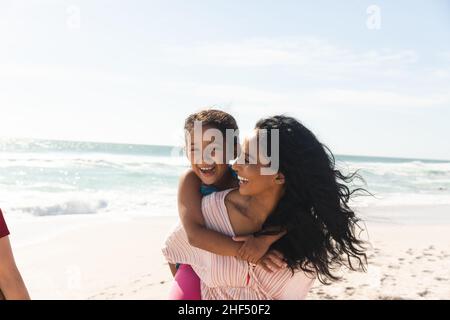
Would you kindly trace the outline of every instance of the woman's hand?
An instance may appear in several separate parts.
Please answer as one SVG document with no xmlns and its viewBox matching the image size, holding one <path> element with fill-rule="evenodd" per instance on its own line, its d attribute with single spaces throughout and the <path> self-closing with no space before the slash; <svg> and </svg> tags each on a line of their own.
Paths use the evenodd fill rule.
<svg viewBox="0 0 450 320">
<path fill-rule="evenodd" d="M 271 243 L 264 237 L 255 237 L 252 235 L 248 235 L 244 236 L 237 236 L 233 237 L 234 241 L 244 242 L 240 248 L 237 257 L 250 263 L 257 264 L 260 259 L 266 254 L 270 247 Z"/>
<path fill-rule="evenodd" d="M 259 259 L 258 265 L 259 265 L 268 272 L 274 272 L 280 269 L 285 268 L 287 267 L 287 263 L 284 261 L 284 257 L 283 254 L 278 251 L 274 250 L 271 250 L 271 251 L 264 255 L 260 261 Z"/>
<path fill-rule="evenodd" d="M 240 241 L 244 243 L 240 248 L 236 257 L 247 261 L 250 263 L 257 264 L 260 260 L 268 251 L 273 243 L 274 243 L 283 237 L 287 233 L 285 229 L 279 232 L 274 234 L 263 234 L 257 237 L 253 235 L 239 236 L 232 237 L 234 241 Z M 266 229 L 269 231 L 271 229 Z"/>
</svg>

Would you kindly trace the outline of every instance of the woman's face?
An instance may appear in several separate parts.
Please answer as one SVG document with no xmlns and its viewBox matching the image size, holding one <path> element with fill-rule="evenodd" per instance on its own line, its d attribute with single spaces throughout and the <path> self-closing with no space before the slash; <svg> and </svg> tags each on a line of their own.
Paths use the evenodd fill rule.
<svg viewBox="0 0 450 320">
<path fill-rule="evenodd" d="M 238 174 L 239 180 L 239 192 L 243 195 L 253 196 L 281 187 L 284 182 L 281 174 L 277 173 L 268 175 L 262 173 L 260 169 L 271 166 L 267 163 L 267 159 L 262 159 L 267 152 L 259 152 L 259 149 L 252 148 L 249 146 L 258 146 L 258 132 L 256 129 L 251 136 L 246 137 L 242 145 L 241 152 L 238 158 L 233 165 L 233 170 Z M 255 150 L 257 152 L 251 152 L 251 150 Z"/>
</svg>

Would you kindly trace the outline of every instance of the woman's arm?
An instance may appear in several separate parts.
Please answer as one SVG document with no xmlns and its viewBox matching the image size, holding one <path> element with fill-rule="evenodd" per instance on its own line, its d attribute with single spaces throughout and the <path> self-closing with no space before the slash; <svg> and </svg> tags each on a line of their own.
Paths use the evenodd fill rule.
<svg viewBox="0 0 450 320">
<path fill-rule="evenodd" d="M 223 256 L 237 256 L 240 248 L 242 244 L 232 240 L 232 238 L 215 231 L 206 228 L 201 208 L 202 196 L 200 192 L 201 182 L 194 172 L 190 170 L 180 178 L 178 193 L 178 207 L 180 219 L 186 232 L 189 243 L 193 246 Z"/>
<path fill-rule="evenodd" d="M 16 265 L 8 236 L 0 238 L 0 290 L 4 297 L 8 300 L 29 300 L 30 298 L 26 287 L 19 271 Z"/>
</svg>

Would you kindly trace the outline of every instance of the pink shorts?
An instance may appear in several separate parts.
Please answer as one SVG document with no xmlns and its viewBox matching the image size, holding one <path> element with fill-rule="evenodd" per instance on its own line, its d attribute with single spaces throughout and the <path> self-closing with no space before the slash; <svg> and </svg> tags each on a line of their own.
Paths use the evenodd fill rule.
<svg viewBox="0 0 450 320">
<path fill-rule="evenodd" d="M 175 275 L 174 281 L 169 295 L 169 300 L 201 300 L 200 279 L 190 265 L 181 264 L 178 269 Z"/>
</svg>

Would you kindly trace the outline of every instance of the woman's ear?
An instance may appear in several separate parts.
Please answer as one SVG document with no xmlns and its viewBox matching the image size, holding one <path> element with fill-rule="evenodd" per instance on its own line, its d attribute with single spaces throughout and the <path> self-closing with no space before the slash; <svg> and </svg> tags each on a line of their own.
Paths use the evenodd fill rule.
<svg viewBox="0 0 450 320">
<path fill-rule="evenodd" d="M 275 178 L 275 182 L 276 184 L 280 184 L 280 185 L 285 183 L 285 178 L 284 173 L 283 175 L 280 171 L 276 176 Z"/>
</svg>

